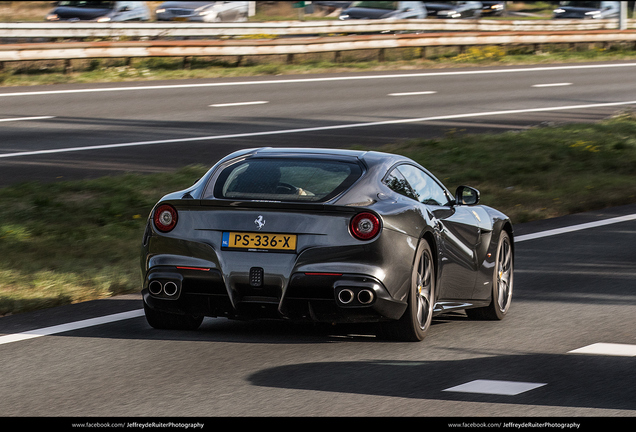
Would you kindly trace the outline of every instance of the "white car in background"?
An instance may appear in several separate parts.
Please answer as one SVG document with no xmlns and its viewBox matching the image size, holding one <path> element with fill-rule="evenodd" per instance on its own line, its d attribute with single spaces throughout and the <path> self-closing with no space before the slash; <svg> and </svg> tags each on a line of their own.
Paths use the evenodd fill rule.
<svg viewBox="0 0 636 432">
<path fill-rule="evenodd" d="M 367 19 L 389 19 L 393 20 L 402 19 L 422 19 L 427 17 L 427 11 L 423 2 L 419 1 L 354 1 L 348 8 L 343 10 L 338 18 L 341 20 Z"/>
<path fill-rule="evenodd" d="M 553 12 L 553 18 L 578 19 L 607 19 L 618 18 L 620 13 L 620 2 L 616 1 L 562 1 L 559 8 L 555 9 Z"/>
<path fill-rule="evenodd" d="M 242 22 L 247 21 L 249 10 L 249 1 L 170 1 L 160 4 L 155 11 L 157 21 L 180 21 L 203 22 Z"/>
<path fill-rule="evenodd" d="M 105 22 L 146 21 L 150 20 L 150 12 L 145 2 L 135 1 L 60 1 L 55 3 L 54 9 L 49 12 L 45 19 L 50 22 L 77 22 L 82 21 Z"/>
</svg>

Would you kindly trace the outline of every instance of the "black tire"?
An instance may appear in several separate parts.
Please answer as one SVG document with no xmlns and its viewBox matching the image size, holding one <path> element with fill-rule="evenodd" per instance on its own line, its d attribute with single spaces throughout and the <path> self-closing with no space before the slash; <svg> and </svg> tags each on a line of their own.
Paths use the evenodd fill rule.
<svg viewBox="0 0 636 432">
<path fill-rule="evenodd" d="M 422 238 L 418 247 L 414 260 L 407 308 L 404 314 L 398 321 L 387 323 L 382 327 L 382 334 L 386 337 L 395 340 L 416 342 L 424 339 L 431 324 L 434 308 L 436 287 L 435 268 L 431 248 L 428 242 Z"/>
<path fill-rule="evenodd" d="M 486 307 L 465 310 L 469 318 L 484 320 L 499 320 L 503 319 L 509 310 L 512 298 L 514 268 L 514 261 L 512 245 L 508 232 L 502 231 L 499 238 L 495 260 L 495 266 L 493 272 L 493 281 L 492 298 L 491 303 Z"/>
<path fill-rule="evenodd" d="M 171 330 L 197 330 L 203 321 L 203 316 L 183 315 L 169 313 L 152 309 L 144 302 L 144 310 L 147 322 L 152 327 L 156 329 Z"/>
</svg>

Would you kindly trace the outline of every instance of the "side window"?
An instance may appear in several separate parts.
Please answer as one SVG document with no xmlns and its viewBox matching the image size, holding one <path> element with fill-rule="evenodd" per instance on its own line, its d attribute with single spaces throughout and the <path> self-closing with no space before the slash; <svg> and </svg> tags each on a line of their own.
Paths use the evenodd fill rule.
<svg viewBox="0 0 636 432">
<path fill-rule="evenodd" d="M 389 188 L 395 192 L 405 196 L 412 199 L 419 201 L 418 197 L 413 190 L 402 174 L 396 167 L 384 180 L 384 184 L 386 184 Z"/>
<path fill-rule="evenodd" d="M 449 201 L 444 189 L 431 177 L 428 174 L 414 166 L 410 165 L 401 165 L 398 168 L 417 196 L 417 200 L 424 204 L 435 205 L 440 206 L 447 205 Z"/>
<path fill-rule="evenodd" d="M 400 2 L 400 9 L 405 11 L 409 10 L 410 11 L 414 10 L 418 10 L 420 5 L 419 2 L 405 1 L 404 2 Z"/>
</svg>

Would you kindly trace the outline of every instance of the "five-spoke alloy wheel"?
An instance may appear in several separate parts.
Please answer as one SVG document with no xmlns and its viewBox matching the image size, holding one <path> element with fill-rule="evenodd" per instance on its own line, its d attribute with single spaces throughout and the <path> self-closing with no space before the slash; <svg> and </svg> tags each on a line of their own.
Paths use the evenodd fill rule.
<svg viewBox="0 0 636 432">
<path fill-rule="evenodd" d="M 384 333 L 394 339 L 406 341 L 420 341 L 424 338 L 431 324 L 435 303 L 435 288 L 436 284 L 435 269 L 431 247 L 425 239 L 421 239 L 418 248 L 413 265 L 412 276 L 407 308 L 403 316 L 396 322 L 385 324 Z"/>
<path fill-rule="evenodd" d="M 510 237 L 506 231 L 502 231 L 499 238 L 495 260 L 495 264 L 493 278 L 493 283 L 492 300 L 489 306 L 483 308 L 467 309 L 466 312 L 469 317 L 478 319 L 499 320 L 503 319 L 510 307 L 512 297 L 514 264 L 512 244 Z"/>
</svg>

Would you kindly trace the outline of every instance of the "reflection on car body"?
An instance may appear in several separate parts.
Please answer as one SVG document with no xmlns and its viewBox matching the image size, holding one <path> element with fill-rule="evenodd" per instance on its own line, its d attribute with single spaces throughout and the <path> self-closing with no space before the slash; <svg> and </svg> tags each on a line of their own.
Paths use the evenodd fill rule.
<svg viewBox="0 0 636 432">
<path fill-rule="evenodd" d="M 505 1 L 482 1 L 482 8 L 480 14 L 482 17 L 493 16 L 503 16 L 506 12 L 506 6 Z"/>
<path fill-rule="evenodd" d="M 396 339 L 414 341 L 423 339 L 435 314 L 462 308 L 472 317 L 502 319 L 509 310 L 513 281 L 513 233 L 510 219 L 496 210 L 479 204 L 479 192 L 467 186 L 459 186 L 454 196 L 428 171 L 407 157 L 377 152 L 318 149 L 267 149 L 243 149 L 222 159 L 190 188 L 164 196 L 152 209 L 142 242 L 143 303 L 148 322 L 155 328 L 196 329 L 205 316 L 235 318 L 270 318 L 335 323 L 379 323 L 382 333 Z"/>
<path fill-rule="evenodd" d="M 340 20 L 363 19 L 418 19 L 427 17 L 427 12 L 422 1 L 355 1 L 348 8 L 342 11 L 339 17 Z"/>
<path fill-rule="evenodd" d="M 155 11 L 157 21 L 184 21 L 207 22 L 240 22 L 247 21 L 249 10 L 249 1 L 168 1 L 160 4 Z"/>
<path fill-rule="evenodd" d="M 553 11 L 553 18 L 576 19 L 603 19 L 618 18 L 620 11 L 620 2 L 614 1 L 561 1 L 559 7 Z"/>
<path fill-rule="evenodd" d="M 92 1 L 62 1 L 56 2 L 56 7 L 47 14 L 46 20 L 51 22 L 60 21 L 70 22 L 77 21 L 113 22 L 130 21 L 148 21 L 150 18 L 150 13 L 145 2 L 133 1 Z"/>
<path fill-rule="evenodd" d="M 448 19 L 471 18 L 475 18 L 480 16 L 482 8 L 482 3 L 475 1 L 442 1 L 440 2 L 426 2 L 425 5 L 429 14 L 429 17 L 434 17 Z"/>
</svg>

